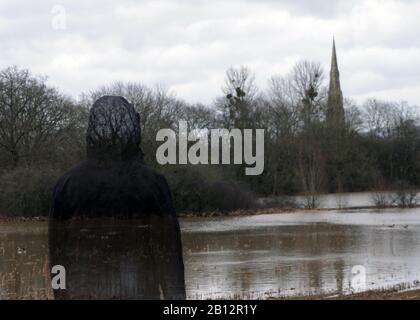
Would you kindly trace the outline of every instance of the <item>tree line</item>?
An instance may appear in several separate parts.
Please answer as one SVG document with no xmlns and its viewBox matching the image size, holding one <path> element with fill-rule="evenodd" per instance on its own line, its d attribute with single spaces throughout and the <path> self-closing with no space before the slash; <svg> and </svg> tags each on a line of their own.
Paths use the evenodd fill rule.
<svg viewBox="0 0 420 320">
<path fill-rule="evenodd" d="M 104 95 L 121 95 L 131 102 L 139 113 L 142 132 L 142 146 L 146 164 L 156 168 L 167 176 L 178 212 L 226 211 L 254 206 L 258 197 L 293 195 L 307 195 L 307 207 L 316 207 L 319 193 L 416 188 L 420 183 L 420 119 L 416 107 L 403 102 L 390 102 L 372 98 L 359 105 L 350 99 L 345 99 L 345 124 L 339 128 L 329 125 L 327 119 L 327 102 L 328 90 L 323 69 L 318 62 L 300 61 L 295 64 L 288 74 L 270 78 L 266 89 L 262 90 L 256 86 L 254 73 L 247 67 L 232 68 L 227 71 L 220 95 L 211 104 L 193 104 L 185 102 L 163 86 L 150 87 L 138 82 L 115 82 L 92 91 L 82 93 L 77 100 L 63 94 L 59 90 L 48 85 L 45 77 L 34 75 L 28 70 L 13 66 L 0 70 L 0 215 L 47 215 L 51 189 L 56 179 L 65 171 L 85 158 L 85 134 L 89 109 L 96 99 Z M 156 163 L 155 153 L 159 144 L 154 137 L 160 128 L 170 128 L 177 132 L 180 119 L 187 123 L 189 130 L 218 128 L 265 129 L 265 170 L 261 176 L 245 176 L 242 165 L 175 165 L 161 166 Z"/>
</svg>

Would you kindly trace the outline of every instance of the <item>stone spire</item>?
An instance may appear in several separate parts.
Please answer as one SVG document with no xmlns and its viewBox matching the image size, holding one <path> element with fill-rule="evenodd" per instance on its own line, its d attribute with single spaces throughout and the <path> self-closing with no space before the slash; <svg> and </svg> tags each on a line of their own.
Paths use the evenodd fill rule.
<svg viewBox="0 0 420 320">
<path fill-rule="evenodd" d="M 336 52 L 335 39 L 333 39 L 332 58 L 331 63 L 330 78 L 330 82 L 328 95 L 327 116 L 327 121 L 329 125 L 339 128 L 344 127 L 345 121 L 344 115 L 343 98 L 340 82 L 339 72 Z"/>
</svg>

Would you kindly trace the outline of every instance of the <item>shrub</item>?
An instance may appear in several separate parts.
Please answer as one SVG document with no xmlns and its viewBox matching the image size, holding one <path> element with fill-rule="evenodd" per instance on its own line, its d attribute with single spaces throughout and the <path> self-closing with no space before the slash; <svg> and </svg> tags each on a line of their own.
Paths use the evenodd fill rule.
<svg viewBox="0 0 420 320">
<path fill-rule="evenodd" d="M 392 198 L 388 192 L 382 191 L 374 191 L 373 193 L 372 191 L 371 199 L 375 207 L 380 208 L 385 208 L 391 205 L 392 205 L 393 201 Z"/>
<path fill-rule="evenodd" d="M 212 176 L 204 175 L 202 170 L 188 166 L 176 166 L 163 171 L 171 188 L 175 209 L 179 212 L 189 212 L 200 213 L 208 211 L 218 211 L 225 212 L 240 209 L 248 209 L 256 206 L 256 199 L 253 193 L 244 186 L 238 183 L 220 181 L 217 173 Z M 52 188 L 63 171 L 53 167 L 20 167 L 0 174 L 0 215 L 11 216 L 47 216 L 49 210 Z"/>
<path fill-rule="evenodd" d="M 298 204 L 295 198 L 294 197 L 286 196 L 274 196 L 272 197 L 261 199 L 258 201 L 260 205 L 264 208 L 297 208 Z"/>
<path fill-rule="evenodd" d="M 167 169 L 165 174 L 171 189 L 174 206 L 177 212 L 200 212 L 204 210 L 203 196 L 205 184 L 204 176 L 198 171 L 189 166 L 175 166 L 172 168 Z"/>
<path fill-rule="evenodd" d="M 175 208 L 177 212 L 189 212 L 200 213 L 208 211 L 218 211 L 225 212 L 240 209 L 248 209 L 256 206 L 256 199 L 253 193 L 243 185 L 238 183 L 223 181 L 218 172 L 211 172 L 211 170 L 202 170 L 203 168 L 191 166 L 174 166 L 171 168 L 165 168 L 164 173 L 171 188 Z"/>
<path fill-rule="evenodd" d="M 403 182 L 399 182 L 398 185 L 398 190 L 393 196 L 393 203 L 399 207 L 404 208 L 415 207 L 418 203 L 417 190 L 412 186 L 407 183 Z"/>
<path fill-rule="evenodd" d="M 241 209 L 249 209 L 253 208 L 257 206 L 257 202 L 254 194 L 247 188 L 243 185 L 233 182 L 226 182 L 222 181 L 220 182 L 213 183 L 207 186 L 204 196 L 206 205 L 209 210 L 217 210 L 223 212 L 231 211 Z"/>
<path fill-rule="evenodd" d="M 55 182 L 58 178 L 60 174 L 59 170 L 51 167 L 34 168 L 28 167 L 20 167 L 4 173 L 0 176 L 0 214 L 11 216 L 43 216 L 48 215 L 52 189 Z"/>
<path fill-rule="evenodd" d="M 385 208 L 392 205 L 393 201 L 392 197 L 390 193 L 385 190 L 390 190 L 390 186 L 380 173 L 376 172 L 375 171 L 372 175 L 372 187 L 371 200 L 374 206 L 378 208 Z"/>
<path fill-rule="evenodd" d="M 307 193 L 302 196 L 302 206 L 306 209 L 314 209 L 319 208 L 322 204 L 322 200 L 320 195 L 316 193 Z"/>
</svg>

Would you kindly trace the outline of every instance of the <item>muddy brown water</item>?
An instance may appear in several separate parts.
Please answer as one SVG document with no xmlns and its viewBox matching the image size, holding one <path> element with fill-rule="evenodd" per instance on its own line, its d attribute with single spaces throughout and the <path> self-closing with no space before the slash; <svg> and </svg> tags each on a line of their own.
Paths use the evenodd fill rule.
<svg viewBox="0 0 420 320">
<path fill-rule="evenodd" d="M 420 285 L 420 209 L 389 209 L 381 211 L 370 210 L 352 211 L 301 212 L 224 218 L 186 218 L 181 220 L 187 291 L 187 297 L 197 299 L 240 298 L 253 299 L 284 296 L 295 296 L 313 294 L 345 294 L 354 291 L 355 270 L 363 269 L 365 280 L 356 290 L 380 289 L 401 285 L 412 287 Z M 43 222 L 0 223 L 0 299 L 43 299 L 51 297 L 47 254 L 47 223 Z"/>
</svg>

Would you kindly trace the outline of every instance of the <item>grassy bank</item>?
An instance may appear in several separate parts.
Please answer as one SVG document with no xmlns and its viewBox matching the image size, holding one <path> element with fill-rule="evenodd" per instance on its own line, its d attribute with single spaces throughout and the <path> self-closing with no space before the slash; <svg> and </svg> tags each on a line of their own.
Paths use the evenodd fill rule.
<svg viewBox="0 0 420 320">
<path fill-rule="evenodd" d="M 391 288 L 385 289 L 371 290 L 357 293 L 338 295 L 325 294 L 319 295 L 295 296 L 296 297 L 271 298 L 277 300 L 420 300 L 420 289 L 416 286 L 412 288 L 408 286 L 404 285 L 398 285 Z"/>
<path fill-rule="evenodd" d="M 193 212 L 185 212 L 177 213 L 178 218 L 200 218 L 223 217 L 230 217 L 249 216 L 267 214 L 279 214 L 283 213 L 304 212 L 313 212 L 313 213 L 329 211 L 335 211 L 340 209 L 317 209 L 295 208 L 286 208 L 283 207 L 279 208 L 263 208 L 247 209 L 230 211 L 226 212 L 216 211 L 212 211 L 199 213 Z M 15 222 L 48 221 L 48 216 L 38 216 L 28 217 L 14 216 L 0 215 L 0 223 L 9 222 Z M 342 211 L 347 210 L 345 209 L 341 209 Z"/>
<path fill-rule="evenodd" d="M 396 208 L 405 209 L 408 208 L 402 208 L 395 206 L 380 207 L 380 208 L 373 206 L 360 206 L 362 207 L 340 208 L 317 208 L 313 209 L 309 208 L 289 207 L 258 208 L 248 209 L 244 209 L 229 211 L 207 211 L 199 213 L 195 212 L 180 212 L 176 214 L 180 218 L 201 218 L 224 217 L 233 217 L 248 216 L 268 214 L 276 214 L 300 212 L 306 212 L 315 214 L 319 212 L 338 211 L 345 213 L 349 211 L 375 209 L 380 210 Z M 0 213 L 0 223 L 8 222 L 43 221 L 48 221 L 48 216 L 41 216 L 43 215 L 29 217 L 2 215 Z M 409 209 L 418 208 L 419 206 L 414 206 L 409 208 Z"/>
</svg>

